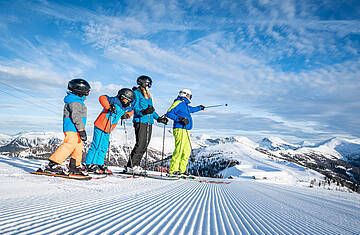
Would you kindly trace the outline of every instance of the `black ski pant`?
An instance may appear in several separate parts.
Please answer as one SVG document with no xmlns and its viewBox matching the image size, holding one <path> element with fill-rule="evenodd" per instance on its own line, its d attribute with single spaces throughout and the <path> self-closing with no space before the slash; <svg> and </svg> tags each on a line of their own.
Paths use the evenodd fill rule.
<svg viewBox="0 0 360 235">
<path fill-rule="evenodd" d="M 130 158 L 127 164 L 127 167 L 131 167 L 140 166 L 141 160 L 143 156 L 146 151 L 151 138 L 152 129 L 152 125 L 149 125 L 145 123 L 134 123 L 135 132 L 136 138 L 136 143 L 131 153 Z"/>
</svg>

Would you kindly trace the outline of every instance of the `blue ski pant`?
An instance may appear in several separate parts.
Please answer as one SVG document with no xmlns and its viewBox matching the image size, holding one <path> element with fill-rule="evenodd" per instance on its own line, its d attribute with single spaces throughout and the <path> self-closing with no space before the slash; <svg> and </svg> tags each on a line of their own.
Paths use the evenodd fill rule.
<svg viewBox="0 0 360 235">
<path fill-rule="evenodd" d="M 94 164 L 99 165 L 103 165 L 104 163 L 105 157 L 107 153 L 109 146 L 109 141 L 110 133 L 107 133 L 94 126 L 94 133 L 92 142 L 90 147 L 86 156 L 85 163 L 87 165 Z"/>
</svg>

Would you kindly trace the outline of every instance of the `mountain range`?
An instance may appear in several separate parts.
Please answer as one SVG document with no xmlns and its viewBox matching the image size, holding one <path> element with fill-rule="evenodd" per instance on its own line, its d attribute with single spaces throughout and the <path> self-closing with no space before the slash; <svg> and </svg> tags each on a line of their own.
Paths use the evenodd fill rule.
<svg viewBox="0 0 360 235">
<path fill-rule="evenodd" d="M 301 184 L 312 187 L 319 186 L 331 188 L 346 188 L 353 191 L 359 191 L 360 175 L 360 139 L 349 139 L 336 137 L 317 143 L 304 142 L 295 144 L 289 143 L 277 137 L 269 137 L 256 142 L 242 136 L 216 138 L 205 135 L 191 136 L 193 152 L 189 162 L 189 172 L 196 175 L 216 177 L 239 177 L 250 178 L 284 184 Z M 47 159 L 63 141 L 63 134 L 52 132 L 31 132 L 29 133 L 21 133 L 14 136 L 0 135 L 0 154 L 24 158 Z M 147 166 L 153 167 L 159 165 L 168 166 L 170 157 L 174 147 L 174 139 L 170 129 L 165 129 L 154 125 L 152 136 L 147 155 Z M 110 151 L 106 158 L 106 164 L 122 166 L 126 164 L 131 150 L 135 143 L 135 138 L 132 128 L 128 127 L 124 128 L 117 128 L 112 132 L 110 140 Z M 85 154 L 91 142 L 91 136 L 85 144 Z M 146 156 L 141 164 L 145 165 Z"/>
</svg>

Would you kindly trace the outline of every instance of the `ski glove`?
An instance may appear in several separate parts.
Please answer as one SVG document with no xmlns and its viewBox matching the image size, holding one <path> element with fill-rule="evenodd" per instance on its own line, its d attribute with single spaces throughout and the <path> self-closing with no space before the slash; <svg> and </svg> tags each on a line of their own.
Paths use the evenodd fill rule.
<svg viewBox="0 0 360 235">
<path fill-rule="evenodd" d="M 87 139 L 86 131 L 84 130 L 80 131 L 79 130 L 80 139 L 85 142 Z"/>
<path fill-rule="evenodd" d="M 200 104 L 201 110 L 204 110 L 205 108 L 205 106 L 201 105 Z"/>
<path fill-rule="evenodd" d="M 189 120 L 185 117 L 179 117 L 180 124 L 181 123 L 185 125 L 185 126 L 189 124 Z"/>
<path fill-rule="evenodd" d="M 169 120 L 165 117 L 159 117 L 157 120 L 158 123 L 162 123 L 166 125 L 167 125 L 168 121 Z"/>
<path fill-rule="evenodd" d="M 116 112 L 116 108 L 114 104 L 110 104 L 110 108 L 108 109 L 111 113 L 115 113 Z"/>
<path fill-rule="evenodd" d="M 125 113 L 125 114 L 121 116 L 122 121 L 123 119 L 127 119 L 131 117 L 130 116 L 128 113 Z"/>
<path fill-rule="evenodd" d="M 155 110 L 153 106 L 148 105 L 148 107 L 146 109 L 142 110 L 141 111 L 141 112 L 143 115 L 152 114 Z"/>
</svg>

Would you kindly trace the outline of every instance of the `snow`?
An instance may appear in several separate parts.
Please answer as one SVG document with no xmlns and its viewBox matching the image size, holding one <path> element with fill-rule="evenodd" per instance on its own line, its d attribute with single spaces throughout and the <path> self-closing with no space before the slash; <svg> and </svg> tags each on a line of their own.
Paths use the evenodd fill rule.
<svg viewBox="0 0 360 235">
<path fill-rule="evenodd" d="M 44 161 L 13 158 L 0 155 L 0 234 L 7 234 L 261 234 L 360 234 L 360 194 L 331 191 L 315 188 L 309 188 L 286 184 L 272 184 L 250 179 L 244 177 L 231 180 L 231 184 L 225 185 L 198 182 L 188 180 L 166 181 L 146 178 L 124 179 L 113 177 L 85 182 L 30 174 L 25 171 L 36 170 Z M 278 172 L 286 172 L 281 166 L 258 156 L 258 158 L 250 160 L 237 170 L 244 171 L 248 165 L 252 170 L 262 167 L 261 171 Z M 230 149 L 225 143 L 223 148 L 238 153 L 247 154 L 247 149 L 239 143 Z M 237 155 L 244 162 L 246 157 Z M 297 169 L 297 165 L 289 167 Z M 253 168 L 257 163 L 258 168 Z"/>
<path fill-rule="evenodd" d="M 12 138 L 13 137 L 4 134 L 0 134 L 0 146 L 3 146 L 11 142 Z"/>
</svg>

